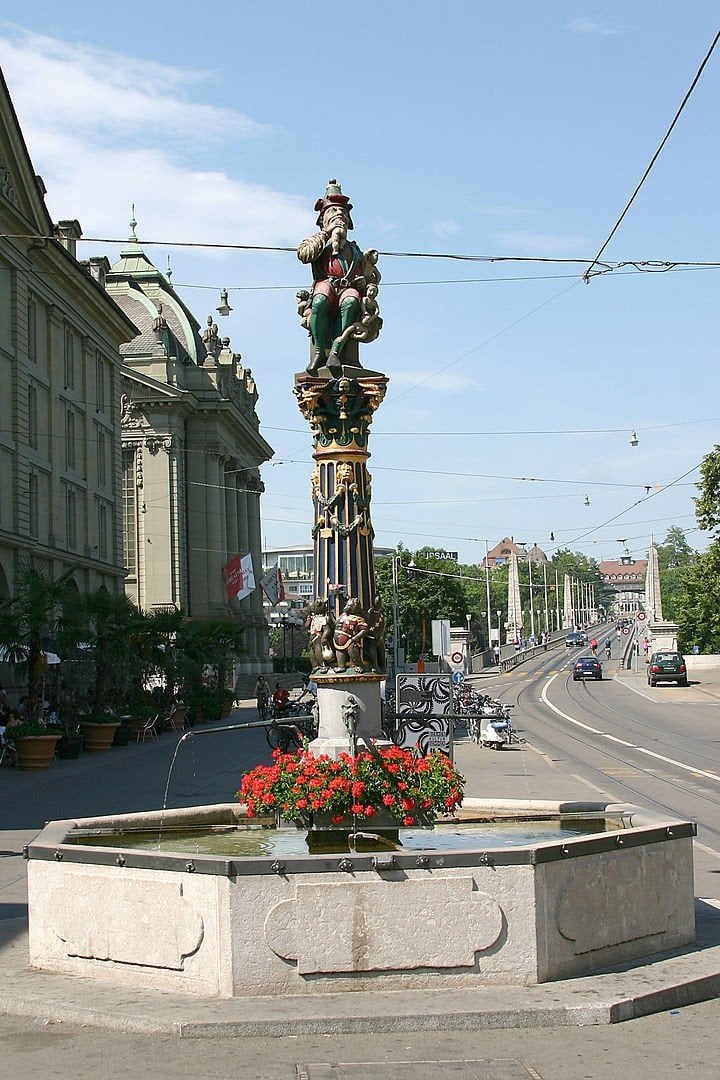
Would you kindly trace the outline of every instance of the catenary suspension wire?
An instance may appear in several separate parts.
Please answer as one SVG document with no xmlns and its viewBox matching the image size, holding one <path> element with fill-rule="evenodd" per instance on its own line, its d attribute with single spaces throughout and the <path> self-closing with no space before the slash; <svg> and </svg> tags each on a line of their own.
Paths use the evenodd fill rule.
<svg viewBox="0 0 720 1080">
<path fill-rule="evenodd" d="M 620 226 L 663 149 L 678 120 L 697 84 L 720 38 L 720 31 L 718 31 L 713 40 L 708 51 L 701 64 L 672 121 L 666 133 L 622 212 L 590 265 L 586 270 L 583 276 L 585 283 L 589 283 L 593 268 L 599 263 L 600 258 Z"/>
</svg>

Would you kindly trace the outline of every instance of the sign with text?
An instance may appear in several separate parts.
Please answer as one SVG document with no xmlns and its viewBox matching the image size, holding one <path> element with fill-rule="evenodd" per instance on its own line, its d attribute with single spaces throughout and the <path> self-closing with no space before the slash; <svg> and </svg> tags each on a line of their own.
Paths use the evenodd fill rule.
<svg viewBox="0 0 720 1080">
<path fill-rule="evenodd" d="M 223 577 L 225 582 L 226 594 L 229 601 L 236 597 L 241 599 L 250 594 L 255 588 L 255 581 L 251 553 L 244 555 L 236 554 L 222 569 Z"/>
</svg>

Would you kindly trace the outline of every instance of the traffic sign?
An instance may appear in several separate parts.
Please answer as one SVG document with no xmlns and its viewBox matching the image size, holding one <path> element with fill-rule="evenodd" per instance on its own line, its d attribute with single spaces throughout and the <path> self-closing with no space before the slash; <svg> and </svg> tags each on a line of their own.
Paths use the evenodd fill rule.
<svg viewBox="0 0 720 1080">
<path fill-rule="evenodd" d="M 636 616 L 638 621 L 642 621 L 646 619 L 646 615 L 644 611 L 639 611 Z"/>
<path fill-rule="evenodd" d="M 461 671 L 456 671 L 452 673 L 452 681 L 454 685 L 459 685 L 463 683 L 465 679 L 465 674 Z"/>
<path fill-rule="evenodd" d="M 629 635 L 630 631 L 628 627 L 624 627 L 623 629 L 622 627 L 622 634 L 626 636 Z"/>
<path fill-rule="evenodd" d="M 451 659 L 454 664 L 458 664 L 462 663 L 464 658 L 462 652 L 456 651 L 452 654 Z"/>
</svg>

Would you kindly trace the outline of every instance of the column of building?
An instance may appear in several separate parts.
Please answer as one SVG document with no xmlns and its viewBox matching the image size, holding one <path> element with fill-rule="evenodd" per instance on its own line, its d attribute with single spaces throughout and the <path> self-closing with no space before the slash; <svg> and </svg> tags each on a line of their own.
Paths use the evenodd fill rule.
<svg viewBox="0 0 720 1080">
<path fill-rule="evenodd" d="M 256 588 L 249 598 L 252 616 L 254 648 L 254 656 L 259 660 L 263 660 L 267 657 L 269 649 L 268 630 L 264 613 L 262 588 L 259 583 L 262 572 L 262 544 L 260 498 L 264 487 L 258 474 L 249 477 L 247 484 L 246 498 L 249 544 L 253 557 L 256 579 Z"/>
</svg>

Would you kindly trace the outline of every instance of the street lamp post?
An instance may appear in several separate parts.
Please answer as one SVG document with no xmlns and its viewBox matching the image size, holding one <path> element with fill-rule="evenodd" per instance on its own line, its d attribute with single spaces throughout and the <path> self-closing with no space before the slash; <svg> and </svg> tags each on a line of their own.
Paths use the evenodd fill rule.
<svg viewBox="0 0 720 1080">
<path fill-rule="evenodd" d="M 400 631 L 398 609 L 398 566 L 401 562 L 401 556 L 397 555 L 393 555 L 392 560 L 392 590 L 393 612 L 393 674 L 397 677 L 398 669 L 399 643 Z"/>
<path fill-rule="evenodd" d="M 472 615 L 468 612 L 466 615 L 467 630 L 466 653 L 466 671 L 469 675 L 471 671 L 471 657 L 470 644 L 471 622 Z"/>
<path fill-rule="evenodd" d="M 497 609 L 496 615 L 497 613 L 498 625 L 498 647 L 500 648 L 502 647 L 501 634 L 501 621 L 502 611 Z"/>
<path fill-rule="evenodd" d="M 283 663 L 282 665 L 283 673 L 287 673 L 287 631 L 289 603 L 286 601 L 281 601 L 278 606 L 280 610 L 280 621 L 283 632 Z"/>
<path fill-rule="evenodd" d="M 487 617 L 488 643 L 488 647 L 490 647 L 492 635 L 491 632 L 491 605 L 490 582 L 489 554 L 488 543 L 489 541 L 485 540 L 485 577 L 486 595 Z"/>
</svg>

